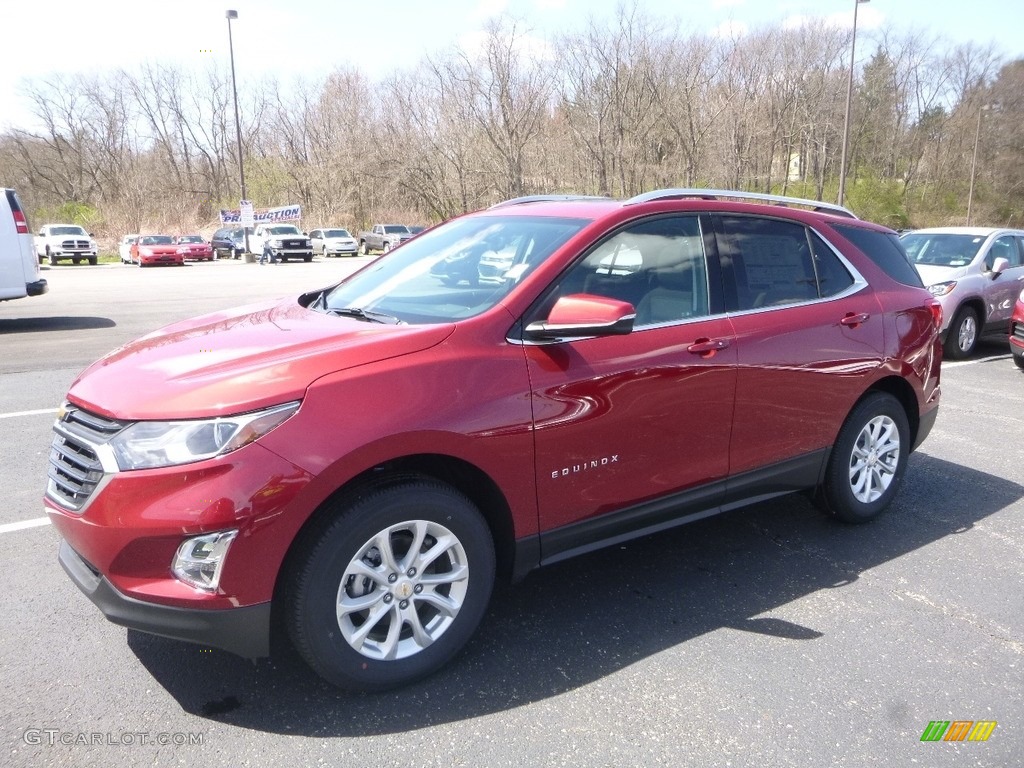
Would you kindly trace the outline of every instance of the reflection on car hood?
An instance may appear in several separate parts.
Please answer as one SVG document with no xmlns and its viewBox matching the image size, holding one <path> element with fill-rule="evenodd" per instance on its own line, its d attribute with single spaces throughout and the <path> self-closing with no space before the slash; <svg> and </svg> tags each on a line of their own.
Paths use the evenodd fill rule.
<svg viewBox="0 0 1024 768">
<path fill-rule="evenodd" d="M 409 326 L 376 324 L 311 311 L 290 299 L 215 313 L 168 326 L 113 351 L 82 373 L 69 390 L 69 400 L 112 418 L 136 420 L 210 417 L 242 412 L 302 398 L 309 384 L 327 374 L 426 349 L 443 341 L 453 331 L 454 325 Z"/>
<path fill-rule="evenodd" d="M 934 265 L 916 264 L 915 266 L 925 285 L 927 286 L 932 284 L 954 280 L 962 277 L 967 274 L 967 267 L 963 266 L 951 267 L 947 267 Z"/>
</svg>

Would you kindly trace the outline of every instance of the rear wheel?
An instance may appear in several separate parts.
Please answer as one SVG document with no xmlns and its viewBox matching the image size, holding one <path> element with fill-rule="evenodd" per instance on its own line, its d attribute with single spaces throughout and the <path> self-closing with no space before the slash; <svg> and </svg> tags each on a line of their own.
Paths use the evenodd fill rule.
<svg viewBox="0 0 1024 768">
<path fill-rule="evenodd" d="M 977 312 L 973 308 L 966 306 L 959 309 L 949 327 L 947 337 L 944 347 L 945 356 L 951 359 L 963 359 L 969 357 L 974 350 L 978 341 L 979 327 Z"/>
<path fill-rule="evenodd" d="M 845 522 L 858 523 L 869 521 L 881 513 L 892 501 L 902 480 L 909 452 L 910 439 L 908 420 L 902 404 L 891 395 L 879 391 L 868 395 L 857 404 L 842 427 L 830 457 L 823 486 L 818 492 L 817 502 L 825 511 Z"/>
<path fill-rule="evenodd" d="M 486 610 L 494 581 L 495 555 L 489 528 L 473 504 L 458 491 L 437 481 L 415 479 L 365 494 L 339 509 L 331 521 L 311 529 L 300 543 L 286 592 L 284 608 L 289 634 L 298 651 L 315 671 L 335 685 L 356 690 L 381 690 L 410 683 L 433 672 L 450 660 L 468 641 Z"/>
</svg>

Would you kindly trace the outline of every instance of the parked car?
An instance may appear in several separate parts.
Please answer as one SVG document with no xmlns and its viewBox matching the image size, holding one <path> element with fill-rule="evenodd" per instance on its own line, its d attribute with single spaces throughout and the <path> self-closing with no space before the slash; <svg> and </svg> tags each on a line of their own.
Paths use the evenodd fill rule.
<svg viewBox="0 0 1024 768">
<path fill-rule="evenodd" d="M 371 230 L 361 232 L 358 239 L 359 243 L 359 252 L 365 255 L 372 251 L 380 251 L 387 252 L 414 237 L 405 226 L 396 224 L 378 224 L 373 226 Z"/>
<path fill-rule="evenodd" d="M 47 260 L 50 265 L 56 265 L 62 260 L 71 260 L 73 264 L 78 264 L 85 259 L 91 266 L 98 263 L 98 244 L 82 226 L 66 224 L 50 224 L 42 227 L 34 239 L 36 253 L 40 261 Z"/>
<path fill-rule="evenodd" d="M 998 228 L 964 227 L 943 227 L 916 230 L 902 236 L 901 240 L 923 280 L 942 305 L 944 321 L 941 331 L 946 357 L 953 359 L 966 358 L 973 352 L 979 339 L 985 335 L 1005 338 L 1016 297 L 1024 285 L 1024 231 Z"/>
<path fill-rule="evenodd" d="M 161 264 L 184 265 L 184 256 L 180 248 L 176 245 L 172 236 L 168 235 L 140 235 L 135 243 L 131 246 L 130 253 L 132 261 L 143 267 Z"/>
<path fill-rule="evenodd" d="M 216 231 L 211 239 L 211 247 L 219 257 L 230 257 L 236 259 L 240 258 L 245 252 L 245 229 L 238 227 L 224 227 Z"/>
<path fill-rule="evenodd" d="M 40 270 L 27 217 L 15 190 L 10 188 L 0 188 L 0 301 L 45 294 L 48 289 L 48 282 L 40 276 Z"/>
<path fill-rule="evenodd" d="M 132 264 L 133 262 L 131 251 L 131 247 L 137 242 L 139 235 L 136 233 L 123 236 L 118 247 L 121 264 Z"/>
<path fill-rule="evenodd" d="M 1011 319 L 1009 342 L 1014 361 L 1018 368 L 1024 369 L 1024 290 L 1023 288 L 1017 299 Z"/>
<path fill-rule="evenodd" d="M 199 235 L 179 235 L 174 240 L 175 244 L 179 246 L 179 250 L 186 260 L 209 261 L 213 261 L 213 252 L 211 244 Z"/>
<path fill-rule="evenodd" d="M 259 224 L 249 239 L 250 252 L 259 255 L 263 254 L 265 249 L 269 249 L 269 254 L 271 261 L 286 262 L 290 259 L 300 259 L 307 262 L 312 261 L 313 253 L 311 242 L 308 236 L 292 224 L 277 224 Z"/>
<path fill-rule="evenodd" d="M 432 229 L 329 288 L 176 323 L 113 351 L 77 378 L 55 423 L 44 506 L 62 539 L 59 558 L 70 577 L 108 617 L 122 625 L 255 657 L 267 654 L 276 622 L 313 669 L 339 687 L 381 689 L 409 683 L 443 666 L 469 640 L 486 609 L 495 579 L 517 579 L 536 567 L 765 499 L 803 491 L 841 522 L 862 523 L 882 513 L 896 496 L 913 452 L 933 428 L 940 399 L 940 304 L 924 288 L 894 233 L 830 204 L 735 192 L 664 190 L 621 201 L 530 198 L 459 217 Z M 439 285 L 430 267 L 462 249 L 500 234 L 520 268 L 494 285 Z"/>
<path fill-rule="evenodd" d="M 313 253 L 322 255 L 326 257 L 333 255 L 356 255 L 358 248 L 358 243 L 348 230 L 342 228 L 312 229 L 308 235 L 311 241 Z"/>
</svg>

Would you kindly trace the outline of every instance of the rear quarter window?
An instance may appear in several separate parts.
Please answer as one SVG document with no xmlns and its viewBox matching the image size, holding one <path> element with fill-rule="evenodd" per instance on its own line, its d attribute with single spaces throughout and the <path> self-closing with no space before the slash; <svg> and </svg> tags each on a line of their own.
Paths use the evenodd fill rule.
<svg viewBox="0 0 1024 768">
<path fill-rule="evenodd" d="M 833 228 L 842 236 L 853 244 L 887 274 L 891 278 L 905 285 L 924 288 L 922 280 L 913 266 L 901 242 L 895 233 L 880 232 L 850 225 L 832 224 Z"/>
</svg>

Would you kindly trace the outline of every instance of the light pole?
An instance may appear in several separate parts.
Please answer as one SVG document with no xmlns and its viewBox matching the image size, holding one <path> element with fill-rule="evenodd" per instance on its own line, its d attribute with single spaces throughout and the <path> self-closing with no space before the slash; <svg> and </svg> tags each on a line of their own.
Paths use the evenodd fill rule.
<svg viewBox="0 0 1024 768">
<path fill-rule="evenodd" d="M 854 70 L 858 6 L 861 2 L 866 2 L 870 0 L 854 0 L 854 16 L 851 46 L 850 65 L 846 99 L 845 114 L 842 144 L 838 198 L 838 204 L 842 205 L 844 201 L 848 144 Z"/>
<path fill-rule="evenodd" d="M 976 166 L 980 137 L 982 117 L 983 112 L 990 108 L 990 105 L 982 105 L 978 111 L 976 131 L 972 159 L 968 200 L 966 225 L 971 226 L 973 196 L 975 181 Z"/>
<path fill-rule="evenodd" d="M 226 14 L 229 36 L 229 45 L 235 118 L 238 159 L 241 193 L 241 200 L 247 199 L 243 160 L 243 155 L 238 104 L 232 34 L 231 21 L 238 18 L 237 10 L 227 10 Z M 250 261 L 249 248 L 248 227 L 243 225 L 243 230 L 245 254 L 245 260 Z"/>
</svg>

